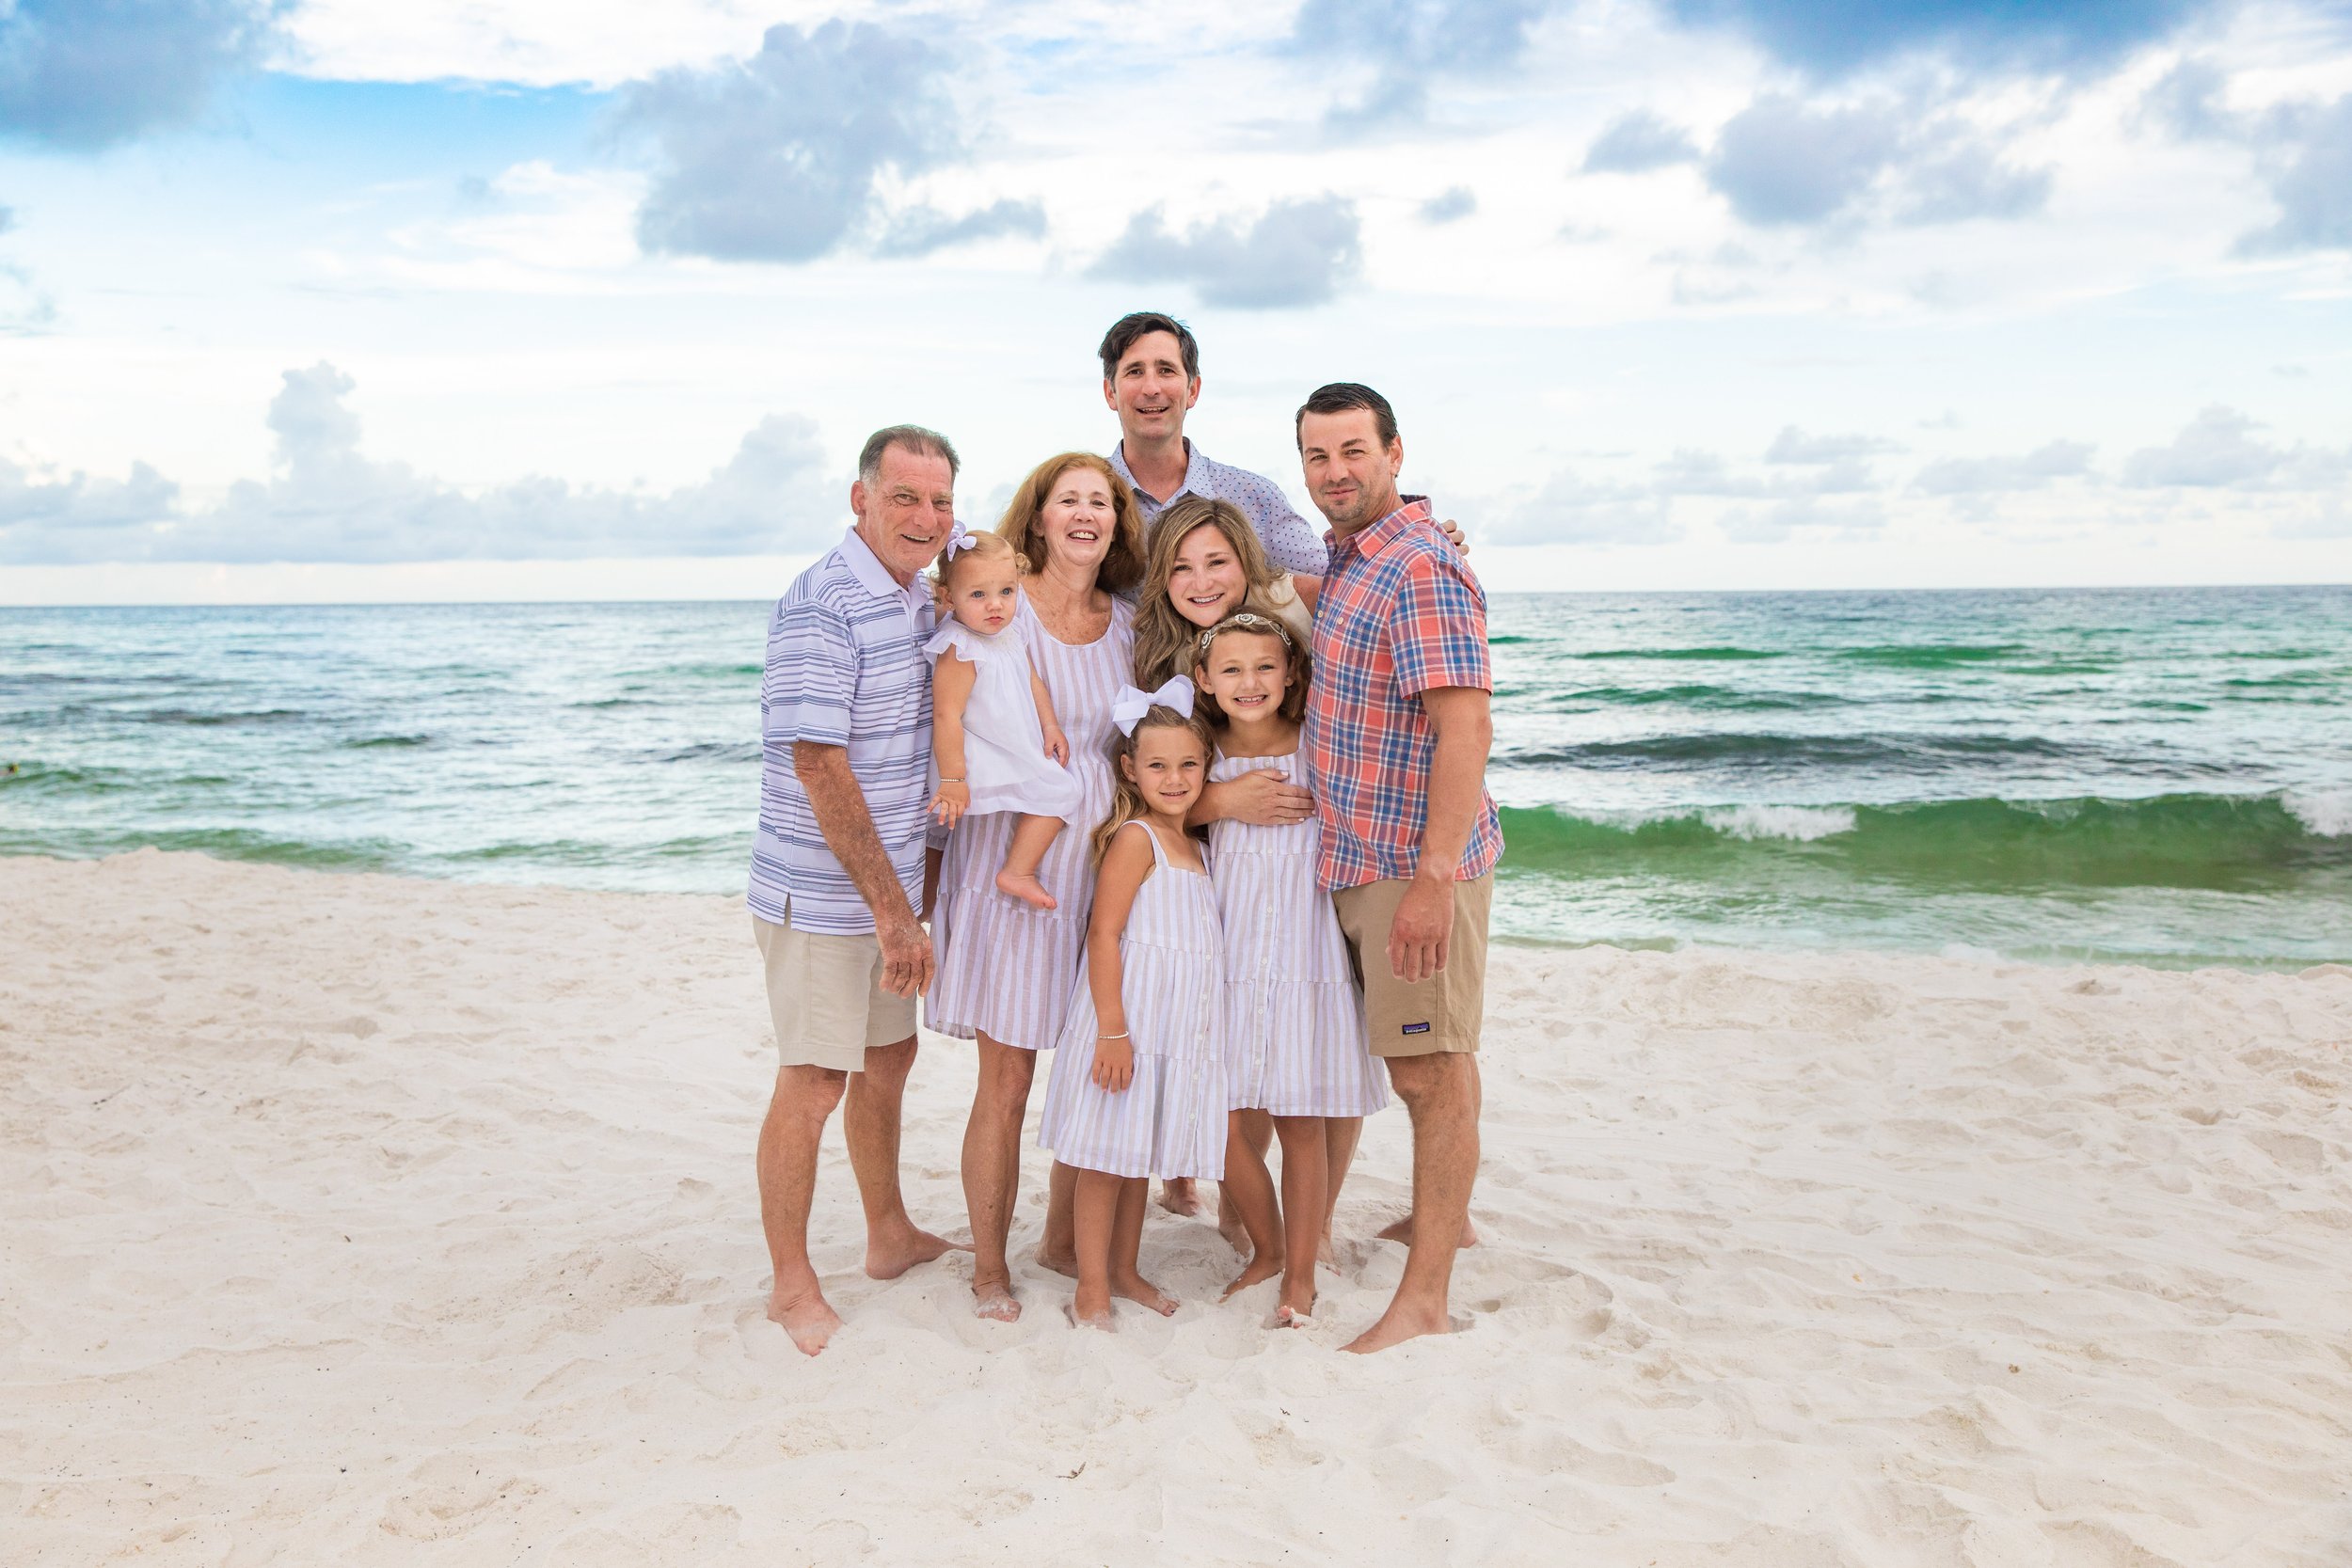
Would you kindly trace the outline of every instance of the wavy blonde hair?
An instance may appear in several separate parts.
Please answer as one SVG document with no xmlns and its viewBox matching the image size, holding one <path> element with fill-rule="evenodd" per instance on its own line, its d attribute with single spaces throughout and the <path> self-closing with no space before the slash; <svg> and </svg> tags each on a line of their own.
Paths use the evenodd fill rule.
<svg viewBox="0 0 2352 1568">
<path fill-rule="evenodd" d="M 1204 784 L 1208 767 L 1216 757 L 1214 738 L 1206 721 L 1197 710 L 1191 718 L 1166 705 L 1153 705 L 1127 735 L 1114 731 L 1109 753 L 1115 793 L 1108 816 L 1093 830 L 1089 843 L 1091 862 L 1099 865 L 1117 832 L 1128 822 L 1146 816 L 1146 806 L 1139 787 L 1127 777 L 1120 761 L 1134 757 L 1138 737 L 1148 730 L 1173 727 L 1189 731 L 1201 748 Z"/>
<path fill-rule="evenodd" d="M 1188 497 L 1165 510 L 1153 527 L 1134 626 L 1134 652 L 1136 685 L 1153 690 L 1174 673 L 1191 674 L 1196 659 L 1193 644 L 1201 628 L 1181 616 L 1168 591 L 1178 551 L 1185 538 L 1201 527 L 1215 526 L 1223 534 L 1241 565 L 1246 582 L 1245 602 L 1261 601 L 1273 585 L 1274 575 L 1257 533 L 1246 515 L 1228 501 Z"/>
<path fill-rule="evenodd" d="M 945 594 L 951 591 L 957 571 L 965 562 L 1010 560 L 1016 572 L 1024 577 L 1030 573 L 1030 559 L 1001 535 L 993 531 L 969 534 L 972 543 L 958 551 L 952 562 L 944 555 L 930 576 L 936 594 Z"/>
<path fill-rule="evenodd" d="M 1059 477 L 1073 468 L 1086 468 L 1106 480 L 1114 505 L 1113 538 L 1096 574 L 1096 586 L 1108 593 L 1122 594 L 1140 581 L 1144 572 L 1145 536 L 1140 513 L 1131 488 L 1103 457 L 1089 452 L 1072 451 L 1056 455 L 1034 468 L 1017 486 L 994 531 L 1012 545 L 1039 571 L 1042 571 L 1052 553 L 1040 524 L 1042 509 Z"/>
</svg>

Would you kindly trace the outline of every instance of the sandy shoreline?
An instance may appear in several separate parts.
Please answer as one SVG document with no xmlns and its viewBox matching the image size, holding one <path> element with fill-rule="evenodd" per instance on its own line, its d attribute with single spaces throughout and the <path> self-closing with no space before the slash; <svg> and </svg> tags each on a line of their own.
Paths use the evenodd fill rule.
<svg viewBox="0 0 2352 1568">
<path fill-rule="evenodd" d="M 812 1364 L 766 1323 L 750 1149 L 771 1071 L 755 963 L 739 902 L 325 875 L 146 852 L 95 863 L 0 858 L 0 1535 L 8 1562 L 954 1563 L 1369 1561 L 1716 1564 L 2340 1564 L 2352 1559 L 2352 969 L 2289 974 L 2011 966 L 1900 956 L 1497 951 L 1478 1218 L 1492 1239 L 1456 1275 L 1465 1332 L 1363 1362 L 1331 1354 L 1386 1298 L 1403 1254 L 1368 1237 L 1405 1204 L 1403 1115 L 1375 1121 L 1339 1220 L 1348 1255 L 1309 1335 L 1263 1332 L 1269 1305 L 1207 1306 L 1231 1257 L 1205 1224 L 1155 1223 L 1145 1266 L 1190 1305 L 1108 1339 L 1067 1330 L 1063 1283 L 1024 1268 L 1028 1318 L 1010 1329 L 970 1318 L 961 1259 L 881 1285 L 855 1273 L 862 1239 L 835 1123 L 815 1217 L 818 1262 L 850 1327 Z M 962 1233 L 957 1163 L 970 1058 L 931 1040 L 911 1091 L 904 1167 L 917 1222 Z M 1016 1248 L 1034 1239 L 1045 1164 L 1030 1148 Z"/>
</svg>

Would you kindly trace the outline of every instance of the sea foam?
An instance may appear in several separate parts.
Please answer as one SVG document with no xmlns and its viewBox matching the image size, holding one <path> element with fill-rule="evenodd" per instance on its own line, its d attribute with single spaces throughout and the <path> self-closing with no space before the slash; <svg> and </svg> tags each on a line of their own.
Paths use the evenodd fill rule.
<svg viewBox="0 0 2352 1568">
<path fill-rule="evenodd" d="M 1852 806 L 1817 806 L 1776 804 L 1748 804 L 1702 811 L 1700 816 L 1707 826 L 1724 835 L 1744 839 L 1780 839 L 1808 842 L 1854 831 L 1857 817 Z"/>
</svg>

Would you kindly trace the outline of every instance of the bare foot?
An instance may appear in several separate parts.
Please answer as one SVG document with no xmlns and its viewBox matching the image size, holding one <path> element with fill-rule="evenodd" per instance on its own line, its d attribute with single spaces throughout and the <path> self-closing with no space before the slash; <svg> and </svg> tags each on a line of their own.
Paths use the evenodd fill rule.
<svg viewBox="0 0 2352 1568">
<path fill-rule="evenodd" d="M 780 1287 L 771 1295 L 766 1315 L 784 1328 L 797 1348 L 805 1355 L 814 1356 L 823 1350 L 834 1333 L 842 1326 L 842 1320 L 823 1298 L 821 1291 L 812 1282 L 788 1294 Z"/>
<path fill-rule="evenodd" d="M 956 1243 L 911 1227 L 902 1234 L 885 1238 L 870 1237 L 864 1268 L 870 1277 L 880 1280 L 896 1278 L 916 1265 L 933 1260 L 950 1251 L 971 1251 L 971 1243 Z"/>
<path fill-rule="evenodd" d="M 1106 1332 L 1116 1332 L 1116 1323 L 1110 1296 L 1115 1291 L 1099 1298 L 1092 1298 L 1083 1288 L 1072 1303 L 1065 1307 L 1065 1314 L 1073 1326 L 1097 1329 Z"/>
<path fill-rule="evenodd" d="M 1372 1354 L 1415 1338 L 1452 1332 L 1443 1304 L 1428 1308 L 1392 1301 L 1389 1308 L 1375 1323 L 1343 1349 L 1351 1354 Z"/>
<path fill-rule="evenodd" d="M 1378 1232 L 1379 1239 L 1401 1242 L 1408 1246 L 1412 1243 L 1414 1229 L 1413 1216 L 1409 1212 L 1406 1216 Z M 1476 1246 L 1481 1243 L 1470 1218 L 1466 1214 L 1457 1249 Z"/>
<path fill-rule="evenodd" d="M 1192 1178 L 1167 1179 L 1163 1183 L 1160 1202 L 1162 1207 L 1171 1213 L 1186 1216 L 1196 1215 L 1200 1212 L 1201 1204 Z"/>
<path fill-rule="evenodd" d="M 1057 907 L 1057 900 L 1047 892 L 1035 875 L 1018 875 L 1009 871 L 1000 871 L 994 879 L 994 885 L 999 892 L 1041 910 L 1051 911 Z"/>
<path fill-rule="evenodd" d="M 1281 1273 L 1281 1259 L 1262 1254 L 1251 1259 L 1241 1272 L 1223 1291 L 1220 1299 L 1229 1299 L 1235 1294 Z"/>
<path fill-rule="evenodd" d="M 1296 1286 L 1286 1275 L 1277 1309 L 1277 1326 L 1297 1326 L 1308 1323 L 1318 1297 L 1311 1280 Z"/>
<path fill-rule="evenodd" d="M 975 1303 L 975 1316 L 985 1320 L 1007 1323 L 1018 1322 L 1022 1312 L 1022 1306 L 1006 1282 L 999 1280 L 982 1281 L 976 1279 L 972 1288 Z"/>
<path fill-rule="evenodd" d="M 1051 1255 L 1041 1245 L 1033 1256 L 1033 1259 L 1039 1267 L 1074 1280 L 1078 1275 L 1073 1253 L 1067 1255 Z"/>
<path fill-rule="evenodd" d="M 1177 1300 L 1165 1294 L 1138 1274 L 1113 1276 L 1110 1292 L 1115 1296 L 1138 1304 L 1165 1317 L 1172 1315 L 1179 1306 Z"/>
<path fill-rule="evenodd" d="M 1274 1320 L 1274 1326 L 1279 1329 L 1302 1328 L 1312 1325 L 1311 1309 L 1312 1304 L 1311 1299 L 1307 1308 L 1299 1308 L 1286 1304 L 1278 1306 Z"/>
</svg>

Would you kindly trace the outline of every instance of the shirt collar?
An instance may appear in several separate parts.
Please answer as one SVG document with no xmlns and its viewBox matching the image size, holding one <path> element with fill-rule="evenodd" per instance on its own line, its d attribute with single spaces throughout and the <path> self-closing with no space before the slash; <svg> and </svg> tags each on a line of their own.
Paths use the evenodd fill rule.
<svg viewBox="0 0 2352 1568">
<path fill-rule="evenodd" d="M 1123 438 L 1115 447 L 1109 462 L 1120 476 L 1139 498 L 1147 499 L 1155 507 L 1163 510 L 1180 497 L 1188 493 L 1215 499 L 1196 483 L 1196 474 L 1205 483 L 1207 459 L 1200 453 L 1188 437 L 1184 438 L 1186 465 L 1184 478 L 1175 493 L 1168 498 L 1155 498 L 1141 490 L 1126 462 Z"/>
<path fill-rule="evenodd" d="M 852 526 L 846 533 L 837 552 L 857 580 L 876 596 L 897 598 L 912 602 L 922 587 L 920 577 L 913 583 L 903 586 L 887 571 L 870 546 Z"/>
<path fill-rule="evenodd" d="M 1325 536 L 1335 565 L 1350 549 L 1373 557 L 1402 536 L 1417 523 L 1434 523 L 1434 511 L 1426 496 L 1400 496 L 1400 506 L 1377 521 L 1343 540 L 1339 538 L 1335 530 L 1327 531 Z"/>
</svg>

